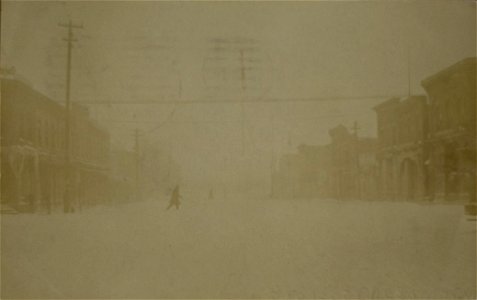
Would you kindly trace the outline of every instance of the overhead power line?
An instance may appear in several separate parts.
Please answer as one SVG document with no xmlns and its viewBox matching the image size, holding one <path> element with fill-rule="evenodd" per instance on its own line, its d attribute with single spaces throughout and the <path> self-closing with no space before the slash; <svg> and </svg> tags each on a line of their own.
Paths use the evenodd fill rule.
<svg viewBox="0 0 477 300">
<path fill-rule="evenodd" d="M 335 118 L 355 116 L 363 115 L 368 114 L 368 112 L 358 111 L 351 111 L 353 112 L 341 113 L 325 113 L 317 114 L 312 118 L 302 118 L 304 117 L 281 119 L 287 122 L 304 122 L 320 120 L 330 118 Z M 169 120 L 168 123 L 179 124 L 207 124 L 230 123 L 241 123 L 243 120 L 232 120 L 226 119 L 228 120 Z M 146 124 L 156 124 L 163 125 L 166 121 L 162 121 L 143 119 L 138 120 L 126 119 L 100 119 L 101 122 L 110 123 L 123 123 Z"/>
<path fill-rule="evenodd" d="M 207 104 L 231 104 L 238 105 L 244 103 L 270 103 L 293 102 L 315 102 L 338 101 L 350 101 L 371 100 L 375 100 L 391 98 L 399 98 L 406 97 L 406 95 L 375 95 L 371 96 L 355 96 L 345 97 L 341 96 L 335 97 L 320 97 L 298 98 L 279 98 L 239 99 L 217 99 L 219 100 L 211 99 L 185 100 L 162 100 L 158 101 L 152 100 L 140 100 L 118 101 L 96 101 L 92 100 L 74 101 L 79 104 L 96 105 L 147 105 L 151 104 L 158 105 L 173 105 L 177 104 L 182 105 Z"/>
</svg>

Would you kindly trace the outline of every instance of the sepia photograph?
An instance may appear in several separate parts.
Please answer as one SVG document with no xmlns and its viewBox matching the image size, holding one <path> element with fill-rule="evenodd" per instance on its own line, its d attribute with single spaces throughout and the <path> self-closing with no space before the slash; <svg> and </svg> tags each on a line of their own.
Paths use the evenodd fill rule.
<svg viewBox="0 0 477 300">
<path fill-rule="evenodd" d="M 476 101 L 477 9 L 475 0 L 212 1 L 80 0 L 62 1 L 0 0 L 0 299 L 477 299 Z"/>
</svg>

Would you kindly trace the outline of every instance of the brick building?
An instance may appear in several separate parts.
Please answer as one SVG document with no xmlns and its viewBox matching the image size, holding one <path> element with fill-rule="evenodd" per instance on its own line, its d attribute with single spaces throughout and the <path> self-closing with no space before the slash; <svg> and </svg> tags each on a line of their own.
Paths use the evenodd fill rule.
<svg viewBox="0 0 477 300">
<path fill-rule="evenodd" d="M 429 171 L 429 193 L 434 199 L 475 200 L 475 190 L 476 138 L 476 58 L 467 58 L 425 79 L 421 83 L 429 97 L 429 129 L 426 143 L 429 150 L 429 158 L 425 161 Z"/>
<path fill-rule="evenodd" d="M 427 101 L 425 96 L 412 96 L 402 99 L 396 98 L 392 98 L 374 107 L 377 115 L 378 141 L 378 155 L 380 196 L 386 199 L 407 200 L 421 199 L 426 196 L 428 177 L 424 162 L 427 158 L 427 153 L 424 142 L 427 132 Z"/>
<path fill-rule="evenodd" d="M 363 137 L 358 139 L 358 165 L 359 171 L 358 175 L 360 193 L 359 194 L 361 199 L 374 200 L 378 197 L 378 191 L 379 176 L 377 160 L 377 138 L 367 138 Z"/>
<path fill-rule="evenodd" d="M 358 138 L 356 134 L 352 133 L 343 125 L 339 125 L 329 130 L 329 134 L 332 140 L 330 147 L 331 153 L 330 183 L 330 193 L 333 198 L 340 199 L 375 199 L 377 192 L 376 156 L 376 140 L 373 138 Z"/>
<path fill-rule="evenodd" d="M 329 194 L 329 184 L 330 150 L 329 146 L 299 145 L 297 153 L 283 155 L 279 160 L 278 169 L 274 173 L 272 177 L 272 193 L 274 197 L 281 198 L 306 198 L 327 197 Z"/>
<path fill-rule="evenodd" d="M 2 98 L 1 121 L 1 186 L 2 204 L 7 204 L 20 210 L 25 209 L 33 210 L 48 207 L 62 207 L 64 197 L 65 175 L 64 153 L 65 145 L 65 115 L 63 106 L 36 91 L 22 81 L 10 76 L 2 76 L 1 94 Z M 73 194 L 76 208 L 107 197 L 108 169 L 109 135 L 95 125 L 84 108 L 75 105 L 72 109 L 72 126 L 71 130 L 72 146 L 71 164 L 73 183 Z M 83 203 L 87 198 L 90 203 Z"/>
<path fill-rule="evenodd" d="M 73 103 L 71 113 L 71 166 L 73 185 L 73 195 L 78 206 L 83 205 L 92 205 L 100 203 L 104 203 L 109 200 L 110 154 L 110 138 L 108 133 L 103 129 L 90 117 L 88 109 Z"/>
</svg>

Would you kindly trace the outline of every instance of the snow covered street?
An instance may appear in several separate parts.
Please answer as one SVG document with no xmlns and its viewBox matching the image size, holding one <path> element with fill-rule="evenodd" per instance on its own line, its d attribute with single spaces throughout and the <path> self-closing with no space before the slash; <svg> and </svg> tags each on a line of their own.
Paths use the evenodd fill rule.
<svg viewBox="0 0 477 300">
<path fill-rule="evenodd" d="M 165 210 L 168 201 L 152 201 L 109 207 L 98 207 L 75 214 L 31 215 L 2 215 L 1 280 L 2 298 L 455 298 L 476 298 L 475 252 L 476 248 L 475 222 L 468 221 L 460 205 L 422 205 L 407 203 L 340 202 L 331 200 L 274 200 L 264 199 L 196 201 L 186 199 L 179 210 Z"/>
</svg>

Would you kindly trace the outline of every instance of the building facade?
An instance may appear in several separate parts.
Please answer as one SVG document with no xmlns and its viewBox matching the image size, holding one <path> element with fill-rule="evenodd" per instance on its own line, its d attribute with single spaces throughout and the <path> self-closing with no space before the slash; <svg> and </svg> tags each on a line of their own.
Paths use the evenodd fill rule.
<svg viewBox="0 0 477 300">
<path fill-rule="evenodd" d="M 345 126 L 340 125 L 329 130 L 329 134 L 332 140 L 331 144 L 332 154 L 331 160 L 332 164 L 331 171 L 331 193 L 333 198 L 340 199 L 350 199 L 359 196 L 358 183 L 358 163 L 357 140 L 356 136 L 351 134 Z"/>
<path fill-rule="evenodd" d="M 393 98 L 388 100 L 374 107 L 377 115 L 378 141 L 378 159 L 380 179 L 379 185 L 380 195 L 382 198 L 394 200 L 413 200 L 426 198 L 427 193 L 428 175 L 429 171 L 425 167 L 425 162 L 427 159 L 427 149 L 424 142 L 427 134 L 427 100 L 425 96 L 411 96 L 403 99 Z"/>
<path fill-rule="evenodd" d="M 32 211 L 43 208 L 48 210 L 63 207 L 66 181 L 65 154 L 65 111 L 64 107 L 38 92 L 20 80 L 10 77 L 2 77 L 1 93 L 2 97 L 1 122 L 1 153 L 2 157 L 1 170 L 1 186 L 2 204 L 7 204 L 19 210 L 27 210 Z M 74 206 L 80 209 L 84 202 L 86 198 L 90 202 L 106 197 L 109 143 L 109 135 L 94 124 L 84 109 L 80 112 L 79 107 L 73 107 L 71 135 L 72 142 L 71 167 Z"/>
<path fill-rule="evenodd" d="M 96 123 L 90 116 L 87 108 L 73 103 L 71 111 L 71 170 L 72 189 L 73 200 L 79 208 L 84 205 L 89 206 L 101 203 L 106 204 L 110 199 L 110 139 L 109 134 Z"/>
<path fill-rule="evenodd" d="M 429 171 L 429 194 L 434 199 L 460 200 L 467 201 L 475 201 L 475 189 L 476 173 L 475 169 L 476 159 L 476 58 L 467 58 L 425 79 L 421 83 L 429 97 L 429 129 L 426 142 L 429 152 L 429 156 L 425 163 Z"/>
<path fill-rule="evenodd" d="M 272 175 L 272 196 L 276 198 L 323 198 L 329 196 L 329 178 L 330 156 L 331 155 L 329 146 L 299 145 L 297 153 L 283 155 L 279 161 L 278 168 Z"/>
<path fill-rule="evenodd" d="M 330 185 L 331 196 L 336 199 L 374 199 L 377 194 L 376 152 L 376 140 L 373 138 L 358 138 L 355 133 L 350 133 L 348 129 L 343 125 L 339 125 L 329 130 L 329 134 L 332 141 L 330 146 L 331 152 Z"/>
</svg>

